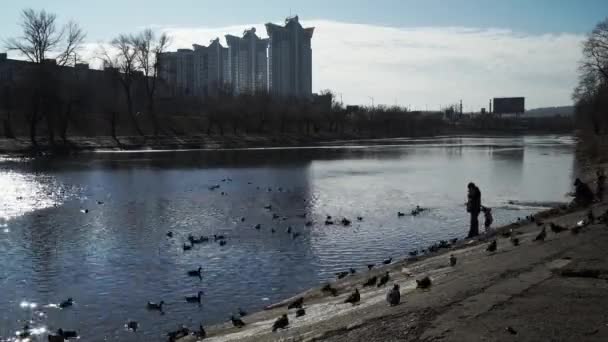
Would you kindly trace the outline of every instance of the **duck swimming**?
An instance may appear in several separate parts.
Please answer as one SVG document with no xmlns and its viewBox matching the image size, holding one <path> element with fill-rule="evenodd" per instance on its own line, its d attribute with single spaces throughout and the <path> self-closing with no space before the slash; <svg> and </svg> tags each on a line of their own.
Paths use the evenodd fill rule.
<svg viewBox="0 0 608 342">
<path fill-rule="evenodd" d="M 164 304 L 164 301 L 160 301 L 159 303 L 149 302 L 147 304 L 147 308 L 148 310 L 163 311 L 162 308 Z"/>
<path fill-rule="evenodd" d="M 201 303 L 201 299 L 203 294 L 203 291 L 199 291 L 197 295 L 195 296 L 185 296 L 186 302 L 193 303 Z"/>
<path fill-rule="evenodd" d="M 59 305 L 59 307 L 63 309 L 72 306 L 74 302 L 72 298 L 71 297 L 66 300 L 61 302 Z"/>
</svg>

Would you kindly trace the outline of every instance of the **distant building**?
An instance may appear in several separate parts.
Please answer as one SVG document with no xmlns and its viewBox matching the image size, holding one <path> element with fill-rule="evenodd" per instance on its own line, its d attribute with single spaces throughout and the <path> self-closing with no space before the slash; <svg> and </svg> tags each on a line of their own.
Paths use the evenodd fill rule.
<svg viewBox="0 0 608 342">
<path fill-rule="evenodd" d="M 270 23 L 266 24 L 266 27 L 269 38 L 268 55 L 268 85 L 271 94 L 281 96 L 310 97 L 312 94 L 312 57 L 311 40 L 314 32 L 314 28 L 303 28 L 299 22 L 298 16 L 285 19 L 285 27 Z"/>
<path fill-rule="evenodd" d="M 209 46 L 205 46 L 194 44 L 192 49 L 179 49 L 175 52 L 167 52 L 162 54 L 159 60 L 161 66 L 160 77 L 167 82 L 173 95 L 186 96 L 197 96 L 204 97 L 217 95 L 219 89 L 223 87 L 226 81 L 228 50 L 220 44 L 219 39 L 212 40 Z"/>
<path fill-rule="evenodd" d="M 231 35 L 225 35 L 228 48 L 228 81 L 231 85 L 235 94 L 263 92 L 268 92 L 267 61 L 267 53 L 268 39 L 262 39 L 257 36 L 255 28 L 245 31 L 242 38 Z"/>
</svg>

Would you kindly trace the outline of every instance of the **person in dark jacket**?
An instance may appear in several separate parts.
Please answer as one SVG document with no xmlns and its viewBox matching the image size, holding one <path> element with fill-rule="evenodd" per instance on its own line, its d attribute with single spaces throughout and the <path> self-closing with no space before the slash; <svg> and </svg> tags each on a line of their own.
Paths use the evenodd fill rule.
<svg viewBox="0 0 608 342">
<path fill-rule="evenodd" d="M 479 224 L 478 217 L 480 213 L 481 209 L 481 190 L 472 182 L 468 184 L 468 192 L 467 211 L 470 215 L 470 228 L 468 238 L 471 238 L 479 235 Z"/>
<path fill-rule="evenodd" d="M 597 197 L 600 202 L 603 201 L 604 190 L 605 188 L 606 177 L 603 169 L 601 169 L 596 172 L 597 178 L 597 189 L 596 193 Z"/>
<path fill-rule="evenodd" d="M 574 182 L 575 190 L 575 196 L 574 201 L 576 205 L 583 206 L 589 206 L 593 202 L 594 196 L 593 192 L 587 184 L 583 182 L 578 178 Z"/>
</svg>

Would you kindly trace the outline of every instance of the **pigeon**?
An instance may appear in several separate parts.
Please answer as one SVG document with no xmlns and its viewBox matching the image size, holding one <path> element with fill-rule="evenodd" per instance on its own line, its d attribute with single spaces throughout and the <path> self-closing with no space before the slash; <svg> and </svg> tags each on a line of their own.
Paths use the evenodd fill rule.
<svg viewBox="0 0 608 342">
<path fill-rule="evenodd" d="M 360 295 L 358 289 L 354 289 L 356 290 L 343 302 L 346 303 L 350 303 L 353 305 L 354 305 L 360 301 Z"/>
<path fill-rule="evenodd" d="M 550 228 L 552 232 L 557 234 L 565 231 L 568 230 L 568 229 L 562 226 L 556 224 L 552 222 L 550 224 Z"/>
<path fill-rule="evenodd" d="M 284 314 L 274 322 L 272 329 L 273 332 L 277 331 L 279 329 L 285 329 L 289 325 L 289 321 L 287 316 L 288 315 Z"/>
<path fill-rule="evenodd" d="M 137 321 L 128 321 L 126 325 L 126 328 L 131 331 L 136 332 L 138 329 L 139 325 Z"/>
<path fill-rule="evenodd" d="M 233 316 L 231 316 L 231 321 L 234 327 L 241 328 L 245 326 L 245 324 L 240 318 L 236 318 L 233 314 Z"/>
<path fill-rule="evenodd" d="M 329 293 L 333 295 L 331 296 L 337 296 L 338 292 L 337 289 L 333 288 L 330 284 L 327 284 L 320 290 L 325 293 Z"/>
<path fill-rule="evenodd" d="M 390 276 L 388 270 L 380 279 L 378 283 L 377 287 L 381 287 L 386 285 L 390 279 Z"/>
<path fill-rule="evenodd" d="M 296 312 L 296 317 L 301 317 L 305 315 L 306 313 L 305 309 L 303 308 L 299 308 Z"/>
<path fill-rule="evenodd" d="M 426 289 L 430 288 L 432 284 L 432 283 L 431 279 L 427 276 L 419 280 L 418 279 L 416 280 L 417 286 L 417 288 Z"/>
<path fill-rule="evenodd" d="M 398 284 L 395 284 L 391 290 L 387 293 L 386 299 L 390 306 L 395 306 L 400 304 L 400 296 L 401 298 L 400 292 L 400 288 Z"/>
<path fill-rule="evenodd" d="M 541 231 L 534 239 L 534 241 L 544 241 L 546 237 L 546 227 L 543 227 Z"/>
<path fill-rule="evenodd" d="M 288 309 L 301 308 L 302 308 L 303 303 L 304 299 L 303 297 L 299 297 L 299 298 L 292 302 L 288 305 Z"/>
<path fill-rule="evenodd" d="M 378 279 L 377 276 L 374 276 L 370 278 L 363 284 L 363 287 L 368 287 L 376 285 Z"/>
<path fill-rule="evenodd" d="M 457 262 L 457 258 L 452 254 L 450 256 L 450 264 L 453 268 L 455 266 Z"/>
<path fill-rule="evenodd" d="M 488 246 L 486 249 L 486 251 L 491 252 L 495 252 L 497 249 L 497 240 L 493 240 Z"/>
</svg>

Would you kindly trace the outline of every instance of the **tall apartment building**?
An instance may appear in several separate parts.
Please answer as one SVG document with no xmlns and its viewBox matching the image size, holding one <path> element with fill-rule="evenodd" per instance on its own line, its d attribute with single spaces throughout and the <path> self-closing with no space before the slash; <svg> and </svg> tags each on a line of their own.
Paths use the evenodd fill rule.
<svg viewBox="0 0 608 342">
<path fill-rule="evenodd" d="M 235 94 L 263 92 L 268 92 L 267 77 L 267 53 L 268 39 L 262 39 L 257 36 L 255 28 L 245 31 L 242 38 L 231 35 L 225 36 L 228 47 L 228 75 L 227 79 L 232 86 Z"/>
<path fill-rule="evenodd" d="M 219 39 L 214 39 L 209 46 L 205 46 L 194 44 L 192 49 L 179 49 L 175 52 L 171 52 L 163 53 L 160 58 L 161 66 L 160 77 L 167 82 L 173 95 L 186 96 L 199 96 L 204 97 L 217 95 L 220 88 L 223 87 L 226 80 L 227 69 L 228 49 L 224 47 L 220 44 Z"/>
<path fill-rule="evenodd" d="M 266 27 L 269 38 L 268 53 L 268 81 L 270 93 L 277 96 L 284 96 L 307 97 L 312 96 L 312 57 L 311 40 L 314 32 L 314 28 L 303 28 L 299 22 L 298 16 L 287 18 L 284 26 L 268 23 Z"/>
</svg>

